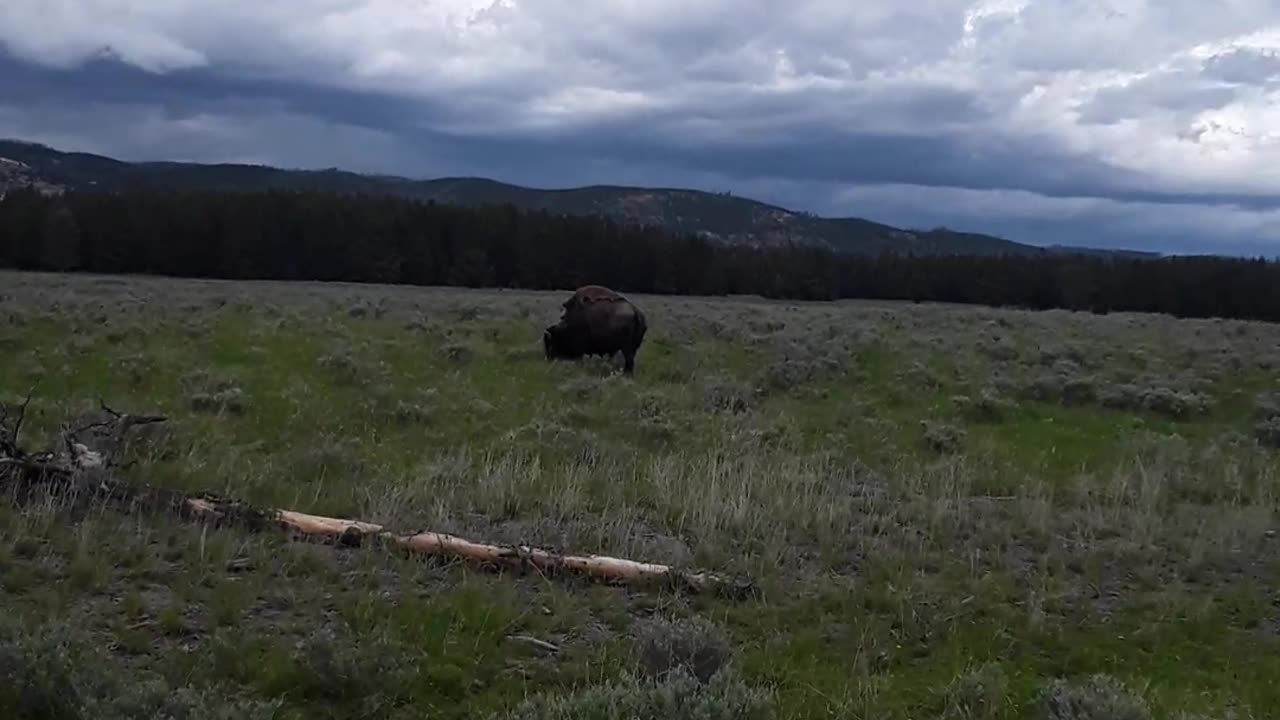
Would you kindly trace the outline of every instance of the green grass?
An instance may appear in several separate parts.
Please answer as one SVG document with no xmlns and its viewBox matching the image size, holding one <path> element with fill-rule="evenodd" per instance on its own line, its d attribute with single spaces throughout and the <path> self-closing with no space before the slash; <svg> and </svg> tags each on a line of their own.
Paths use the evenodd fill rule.
<svg viewBox="0 0 1280 720">
<path fill-rule="evenodd" d="M 40 447 L 102 400 L 124 411 L 165 413 L 171 420 L 137 445 L 127 478 L 311 512 L 448 531 L 491 542 L 519 542 L 743 573 L 758 579 L 764 595 L 747 603 L 489 572 L 368 549 L 334 549 L 97 510 L 74 516 L 59 502 L 0 509 L 0 594 L 13 627 L 0 636 L 0 669 L 12 687 L 27 687 L 31 652 L 67 666 L 78 716 L 113 717 L 92 702 L 157 703 L 123 679 L 149 678 L 197 706 L 214 696 L 281 717 L 486 717 L 544 692 L 568 704 L 529 717 L 577 717 L 591 703 L 632 696 L 637 625 L 649 617 L 700 617 L 723 629 L 734 654 L 726 672 L 770 697 L 775 717 L 1046 718 L 1038 699 L 1054 679 L 1110 674 L 1136 690 L 1157 718 L 1184 711 L 1262 718 L 1276 701 L 1277 639 L 1277 453 L 1254 440 L 1255 398 L 1279 390 L 1280 328 L 1259 324 L 883 303 L 783 304 L 755 300 L 639 297 L 651 329 L 633 378 L 611 374 L 603 362 L 546 364 L 539 351 L 540 327 L 554 320 L 560 294 L 7 274 L 0 314 L 0 402 L 33 396 L 24 444 Z M 110 659 L 88 670 L 66 643 L 42 644 L 41 621 L 65 625 L 78 647 Z M 560 648 L 552 654 L 508 636 L 534 636 Z M 36 706 L 0 693 L 0 709 Z M 716 685 L 703 700 L 728 706 Z"/>
</svg>

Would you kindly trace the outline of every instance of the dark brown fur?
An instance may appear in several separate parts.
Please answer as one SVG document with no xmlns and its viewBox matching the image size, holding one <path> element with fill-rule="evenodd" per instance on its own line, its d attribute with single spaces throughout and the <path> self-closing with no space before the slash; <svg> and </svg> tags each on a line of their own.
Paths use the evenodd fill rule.
<svg viewBox="0 0 1280 720">
<path fill-rule="evenodd" d="M 573 294 L 562 306 L 567 310 L 602 301 L 626 301 L 623 297 L 609 288 L 597 285 L 587 285 L 579 288 Z"/>
<path fill-rule="evenodd" d="M 643 341 L 647 328 L 643 313 L 624 297 L 608 288 L 597 285 L 588 285 L 579 288 L 563 305 L 563 315 L 558 323 L 545 329 L 543 339 L 544 351 L 548 360 L 563 359 L 578 359 L 585 355 L 599 355 L 610 357 L 619 352 L 623 353 L 625 374 L 633 374 L 635 355 Z"/>
</svg>

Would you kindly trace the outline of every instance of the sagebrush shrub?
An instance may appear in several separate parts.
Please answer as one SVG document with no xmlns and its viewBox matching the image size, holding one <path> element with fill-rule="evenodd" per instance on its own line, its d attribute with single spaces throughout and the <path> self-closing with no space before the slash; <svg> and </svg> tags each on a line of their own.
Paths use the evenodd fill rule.
<svg viewBox="0 0 1280 720">
<path fill-rule="evenodd" d="M 1025 399 L 1041 402 L 1055 403 L 1067 406 L 1079 406 L 1093 403 L 1098 397 L 1095 380 L 1091 377 L 1070 372 L 1059 367 L 1055 372 L 1035 376 L 1023 382 L 1018 393 Z"/>
<path fill-rule="evenodd" d="M 967 435 L 964 430 L 952 425 L 939 422 L 921 421 L 923 440 L 926 446 L 934 452 L 941 454 L 951 454 L 959 452 L 962 448 Z"/>
<path fill-rule="evenodd" d="M 733 672 L 721 671 L 704 684 L 683 668 L 678 668 L 657 681 L 650 681 L 630 673 L 624 673 L 619 679 L 568 695 L 540 695 L 525 701 L 509 713 L 496 716 L 506 720 L 773 720 L 775 712 L 771 695 L 764 690 L 748 685 Z"/>
<path fill-rule="evenodd" d="M 277 716 L 281 703 L 242 699 L 216 688 L 171 687 L 156 676 L 132 670 L 116 671 L 120 667 L 70 624 L 25 625 L 13 620 L 0 621 L 0 717 L 15 720 L 135 720 L 139 718 L 162 720 L 269 720 Z"/>
<path fill-rule="evenodd" d="M 330 374 L 338 384 L 349 385 L 357 385 L 362 384 L 366 381 L 369 374 L 360 362 L 350 355 L 343 352 L 335 352 L 321 356 L 318 361 L 319 365 Z"/>
<path fill-rule="evenodd" d="M 1167 387 L 1144 387 L 1133 384 L 1121 384 L 1107 387 L 1099 394 L 1099 403 L 1106 408 L 1136 411 L 1147 411 L 1173 419 L 1186 419 L 1207 412 L 1211 405 L 1207 397 L 1193 391 L 1177 390 Z"/>
<path fill-rule="evenodd" d="M 804 359 L 793 357 L 785 357 L 773 360 L 769 363 L 764 372 L 764 384 L 771 389 L 787 392 L 804 385 L 812 380 L 818 373 L 817 364 L 810 359 Z"/>
<path fill-rule="evenodd" d="M 959 674 L 943 691 L 941 720 L 982 720 L 999 717 L 1009 702 L 1007 678 L 999 664 L 987 663 Z"/>
<path fill-rule="evenodd" d="M 1280 392 L 1270 392 L 1258 396 L 1255 400 L 1255 417 L 1260 420 L 1264 421 L 1274 418 L 1280 417 Z"/>
<path fill-rule="evenodd" d="M 574 376 L 559 385 L 558 390 L 566 396 L 574 400 L 583 401 L 598 397 L 603 389 L 603 384 L 599 378 L 587 376 Z"/>
<path fill-rule="evenodd" d="M 1105 675 L 1095 675 L 1081 681 L 1053 680 L 1042 692 L 1040 700 L 1044 720 L 1151 720 L 1152 715 L 1144 699 L 1115 678 Z"/>
<path fill-rule="evenodd" d="M 970 399 L 962 407 L 970 417 L 981 422 L 987 422 L 994 423 L 1003 421 L 1013 409 L 1013 404 L 1004 398 L 993 388 L 984 388 L 976 398 Z"/>
<path fill-rule="evenodd" d="M 704 400 L 707 409 L 713 412 L 726 412 L 734 414 L 744 413 L 751 409 L 755 394 L 749 386 L 720 377 L 713 377 L 702 381 Z"/>
<path fill-rule="evenodd" d="M 701 682 L 706 682 L 717 672 L 728 663 L 731 657 L 731 648 L 726 634 L 711 621 L 696 615 L 689 618 L 672 620 L 656 617 L 639 621 L 637 628 L 637 665 L 643 675 L 657 679 L 678 668 L 684 668 Z"/>
<path fill-rule="evenodd" d="M 239 415 L 244 414 L 248 405 L 245 393 L 238 387 L 231 387 L 209 393 L 199 392 L 191 395 L 189 401 L 190 408 L 195 412 L 209 414 L 225 414 Z"/>
<path fill-rule="evenodd" d="M 417 657 L 398 642 L 382 637 L 355 637 L 349 630 L 338 633 L 326 630 L 314 634 L 301 642 L 293 656 L 285 678 L 291 693 L 306 698 L 324 700 L 335 703 L 358 703 L 366 711 L 389 708 L 406 699 L 402 694 L 418 671 Z"/>
<path fill-rule="evenodd" d="M 1260 444 L 1266 447 L 1280 449 L 1280 416 L 1274 416 L 1257 423 L 1254 428 L 1254 437 Z"/>
<path fill-rule="evenodd" d="M 460 343 L 451 343 L 442 348 L 442 352 L 445 358 L 450 362 L 457 365 L 464 365 L 469 363 L 474 356 L 474 351 L 467 345 Z"/>
</svg>

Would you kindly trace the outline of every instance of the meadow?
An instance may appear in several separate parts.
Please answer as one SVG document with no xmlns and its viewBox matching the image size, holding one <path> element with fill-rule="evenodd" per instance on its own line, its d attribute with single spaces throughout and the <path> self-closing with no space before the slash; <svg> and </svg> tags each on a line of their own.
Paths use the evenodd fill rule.
<svg viewBox="0 0 1280 720">
<path fill-rule="evenodd" d="M 58 497 L 0 508 L 0 715 L 19 718 L 889 718 L 1096 720 L 1275 717 L 1280 686 L 1280 326 L 1251 322 L 882 302 L 788 303 L 758 299 L 632 296 L 650 323 L 633 378 L 615 374 L 606 362 L 546 363 L 539 337 L 568 293 L 305 283 L 204 281 L 0 272 L 0 400 L 12 407 L 31 394 L 23 445 L 52 446 L 60 426 L 92 415 L 101 399 L 121 411 L 168 415 L 133 444 L 123 478 L 314 513 L 455 533 L 471 539 L 605 554 L 751 577 L 760 594 L 745 601 L 506 572 L 365 548 L 333 547 L 102 509 L 71 514 Z"/>
</svg>

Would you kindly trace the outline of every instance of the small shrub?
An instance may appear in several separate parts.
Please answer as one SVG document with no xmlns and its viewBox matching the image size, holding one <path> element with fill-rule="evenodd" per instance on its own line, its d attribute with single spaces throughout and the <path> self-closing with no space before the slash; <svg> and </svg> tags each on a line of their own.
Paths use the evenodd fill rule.
<svg viewBox="0 0 1280 720">
<path fill-rule="evenodd" d="M 637 413 L 640 418 L 667 418 L 669 414 L 669 408 L 672 403 L 668 398 L 658 392 L 648 392 L 637 395 Z"/>
<path fill-rule="evenodd" d="M 1151 720 L 1151 714 L 1144 699 L 1113 678 L 1105 675 L 1095 675 L 1081 682 L 1069 682 L 1061 679 L 1053 681 L 1044 690 L 1040 699 L 1044 720 Z"/>
<path fill-rule="evenodd" d="M 442 350 L 444 357 L 451 363 L 458 365 L 466 365 L 473 359 L 474 353 L 471 348 L 466 345 L 458 343 L 453 343 L 445 346 Z"/>
<path fill-rule="evenodd" d="M 1254 438 L 1262 445 L 1269 448 L 1280 449 L 1280 416 L 1274 416 L 1256 423 L 1254 430 Z"/>
<path fill-rule="evenodd" d="M 1194 392 L 1173 390 L 1168 388 L 1152 388 L 1142 394 L 1141 403 L 1143 408 L 1155 413 L 1175 419 L 1182 419 L 1203 414 L 1209 409 L 1209 402 L 1204 396 Z"/>
<path fill-rule="evenodd" d="M 198 689 L 186 687 L 173 690 L 159 680 L 129 683 L 120 688 L 119 694 L 104 702 L 95 703 L 85 708 L 80 717 L 102 720 L 133 720 L 137 718 L 154 718 L 158 720 L 271 720 L 279 716 L 282 700 L 268 702 L 238 698 L 219 690 Z"/>
<path fill-rule="evenodd" d="M 300 445 L 290 451 L 290 465 L 296 478 L 305 478 L 310 480 L 328 478 L 353 478 L 361 474 L 365 469 L 365 464 L 359 443 L 349 439 L 333 439 L 310 446 Z"/>
<path fill-rule="evenodd" d="M 366 712 L 376 716 L 375 709 L 388 709 L 402 699 L 400 695 L 417 673 L 416 658 L 403 647 L 385 638 L 358 637 L 348 631 L 337 634 L 331 630 L 324 630 L 301 642 L 292 657 L 292 665 L 281 680 L 291 693 L 312 700 L 322 700 L 338 705 L 355 702 Z"/>
<path fill-rule="evenodd" d="M 1011 340 L 1003 336 L 995 336 L 981 339 L 977 345 L 977 351 L 982 355 L 994 360 L 1004 362 L 1010 362 L 1019 359 L 1020 353 L 1015 343 Z"/>
<path fill-rule="evenodd" d="M 678 426 L 670 420 L 665 418 L 643 418 L 640 422 L 639 426 L 642 433 L 645 437 L 662 442 L 668 442 L 673 440 L 677 437 L 679 430 Z"/>
<path fill-rule="evenodd" d="M 602 383 L 598 378 L 590 377 L 574 377 L 558 386 L 559 391 L 570 399 L 581 401 L 590 400 L 598 397 L 602 391 Z"/>
<path fill-rule="evenodd" d="M 639 424 L 643 435 L 651 439 L 665 442 L 675 439 L 679 431 L 679 425 L 671 416 L 668 408 L 671 402 L 659 393 L 645 393 L 638 397 L 637 415 L 639 419 Z"/>
<path fill-rule="evenodd" d="M 914 386 L 932 389 L 938 389 L 944 386 L 944 382 L 935 372 L 919 361 L 912 363 L 911 367 L 903 372 L 900 377 Z"/>
<path fill-rule="evenodd" d="M 792 358 L 784 358 L 771 361 L 764 371 L 764 384 L 771 389 L 785 392 L 790 391 L 811 381 L 817 374 L 817 365 L 810 360 L 803 360 Z"/>
<path fill-rule="evenodd" d="M 1066 406 L 1079 406 L 1094 402 L 1097 398 L 1097 392 L 1094 381 L 1091 377 L 1066 372 L 1059 366 L 1059 371 L 1034 377 L 1024 382 L 1019 389 L 1019 394 L 1026 399 L 1041 402 L 1054 403 Z"/>
<path fill-rule="evenodd" d="M 416 333 L 430 333 L 434 331 L 434 327 L 432 321 L 425 315 L 420 314 L 405 322 L 404 329 Z"/>
<path fill-rule="evenodd" d="M 1258 396 L 1255 401 L 1255 409 L 1254 413 L 1256 418 L 1263 421 L 1275 418 L 1280 417 L 1280 393 L 1276 392 L 1270 392 Z"/>
<path fill-rule="evenodd" d="M 762 423 L 740 429 L 731 435 L 731 439 L 742 444 L 747 448 L 770 451 L 789 450 L 797 450 L 803 441 L 803 435 L 794 423 L 778 419 L 772 419 Z"/>
<path fill-rule="evenodd" d="M 625 674 L 617 680 L 566 696 L 542 695 L 523 702 L 511 712 L 497 716 L 505 720 L 640 720 L 771 720 L 776 716 L 772 698 L 766 691 L 748 685 L 733 672 L 723 671 L 704 684 L 682 667 L 657 682 L 648 682 L 632 674 Z"/>
<path fill-rule="evenodd" d="M 677 668 L 683 668 L 704 684 L 731 659 L 731 648 L 726 634 L 716 625 L 703 617 L 697 615 L 672 621 L 658 617 L 645 619 L 638 623 L 637 638 L 637 664 L 643 676 L 660 679 Z"/>
<path fill-rule="evenodd" d="M 714 337 L 731 341 L 735 341 L 739 338 L 740 332 L 718 319 L 711 319 L 706 322 L 706 329 L 708 333 Z"/>
<path fill-rule="evenodd" d="M 107 330 L 103 336 L 104 340 L 111 345 L 118 345 L 122 344 L 134 334 L 138 334 L 141 332 L 135 327 L 127 327 L 114 327 Z"/>
<path fill-rule="evenodd" d="M 24 718 L 76 718 L 87 697 L 104 692 L 104 679 L 82 671 L 94 664 L 91 659 L 84 657 L 84 648 L 74 641 L 69 626 L 41 626 L 28 633 L 6 622 L 0 642 L 0 709 L 5 717 Z"/>
<path fill-rule="evenodd" d="M 1142 387 L 1131 383 L 1107 387 L 1099 396 L 1099 402 L 1105 407 L 1116 409 L 1149 411 L 1173 419 L 1186 419 L 1207 412 L 1210 406 L 1208 398 L 1196 392 L 1175 390 L 1167 387 Z"/>
<path fill-rule="evenodd" d="M 953 398 L 953 402 L 963 415 L 977 422 L 996 423 L 1002 422 L 1013 409 L 1012 403 L 1000 396 L 994 388 L 985 388 L 979 394 L 977 398 L 971 398 L 967 396 L 960 396 Z"/>
<path fill-rule="evenodd" d="M 775 334 L 785 329 L 786 325 L 785 321 L 774 319 L 765 319 L 763 320 L 752 320 L 748 321 L 748 327 L 754 332 L 762 334 Z"/>
<path fill-rule="evenodd" d="M 924 444 L 932 451 L 941 454 L 954 454 L 961 450 L 967 435 L 964 430 L 949 424 L 926 421 L 921 421 Z"/>
<path fill-rule="evenodd" d="M 121 357 L 112 362 L 113 367 L 125 376 L 129 385 L 136 388 L 142 385 L 145 381 L 155 370 L 154 361 L 148 356 L 140 354 L 134 354 Z"/>
<path fill-rule="evenodd" d="M 509 350 L 503 354 L 504 359 L 513 363 L 521 363 L 545 361 L 544 351 L 541 348 L 530 347 Z"/>
<path fill-rule="evenodd" d="M 232 387 L 209 393 L 196 393 L 190 397 L 190 407 L 194 412 L 208 414 L 223 414 L 242 415 L 247 409 L 247 402 L 244 392 L 238 387 Z"/>
<path fill-rule="evenodd" d="M 376 388 L 368 393 L 366 400 L 370 414 L 376 418 L 387 418 L 400 426 L 427 425 L 433 422 L 438 414 L 438 392 L 435 388 L 419 389 L 406 394 L 401 390 L 383 386 Z"/>
<path fill-rule="evenodd" d="M 425 404 L 398 400 L 392 411 L 392 416 L 396 423 L 402 425 L 425 425 L 431 422 L 433 414 Z"/>
<path fill-rule="evenodd" d="M 453 318 L 458 323 L 469 323 L 478 319 L 481 314 L 481 308 L 474 306 L 462 306 L 454 305 L 449 311 Z"/>
<path fill-rule="evenodd" d="M 344 385 L 357 385 L 362 384 L 368 374 L 358 361 L 348 354 L 344 353 L 330 353 L 320 357 L 318 361 L 320 367 L 332 375 L 337 382 Z"/>
<path fill-rule="evenodd" d="M 715 412 L 728 412 L 734 414 L 746 413 L 751 408 L 754 393 L 748 386 L 719 377 L 710 378 L 703 382 L 703 391 L 705 404 L 708 410 Z"/>
<path fill-rule="evenodd" d="M 1062 384 L 1060 391 L 1060 403 L 1066 406 L 1082 406 L 1095 402 L 1097 395 L 1094 382 L 1091 378 L 1079 376 L 1073 376 L 1065 379 Z"/>
<path fill-rule="evenodd" d="M 1068 344 L 1055 347 L 1042 348 L 1038 353 L 1036 359 L 1037 363 L 1046 366 L 1052 366 L 1069 363 L 1073 367 L 1087 367 L 1091 365 L 1092 354 L 1086 348 L 1072 344 Z"/>
<path fill-rule="evenodd" d="M 960 674 L 943 691 L 942 703 L 943 707 L 941 717 L 945 720 L 979 720 L 1000 717 L 1009 701 L 1007 679 L 1001 667 L 993 663 L 988 663 Z"/>
<path fill-rule="evenodd" d="M 56 719 L 130 720 L 137 718 L 163 718 L 175 720 L 269 720 L 277 715 L 280 704 L 239 699 L 218 689 L 172 688 L 157 677 L 135 671 L 112 673 L 119 666 L 70 624 L 25 625 L 6 619 L 0 626 L 0 716 L 17 720 Z"/>
</svg>

